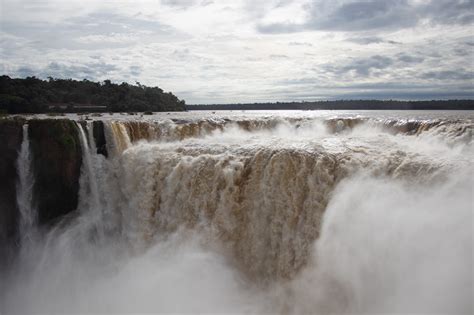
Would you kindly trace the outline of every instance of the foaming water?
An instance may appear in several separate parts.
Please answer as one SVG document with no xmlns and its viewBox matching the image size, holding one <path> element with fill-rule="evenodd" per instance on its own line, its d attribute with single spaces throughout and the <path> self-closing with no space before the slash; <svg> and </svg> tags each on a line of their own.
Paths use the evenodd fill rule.
<svg viewBox="0 0 474 315">
<path fill-rule="evenodd" d="M 26 123 L 23 127 L 23 137 L 17 163 L 18 182 L 17 183 L 17 202 L 20 214 L 20 220 L 19 227 L 21 238 L 25 241 L 32 237 L 36 224 L 37 219 L 33 206 L 33 191 L 34 179 L 31 159 L 30 144 L 28 134 L 28 126 Z"/>
<path fill-rule="evenodd" d="M 472 138 L 470 121 L 428 121 L 413 127 L 415 132 L 387 131 L 383 124 L 349 122 L 344 119 L 259 119 L 218 119 L 204 123 L 171 121 L 142 123 L 106 121 L 104 125 L 109 159 L 98 154 L 93 139 L 92 124 L 78 125 L 83 155 L 79 210 L 36 238 L 32 246 L 20 253 L 16 263 L 3 276 L 5 285 L 0 298 L 5 313 L 208 313 L 268 314 L 472 313 L 473 277 Z"/>
<path fill-rule="evenodd" d="M 81 172 L 81 177 L 79 199 L 82 204 L 78 206 L 81 209 L 97 209 L 100 207 L 99 200 L 99 195 L 98 184 L 96 178 L 96 172 L 94 164 L 97 155 L 92 153 L 96 150 L 92 136 L 87 137 L 86 133 L 81 124 L 76 124 L 79 132 L 79 139 L 81 143 L 82 155 L 82 160 L 83 162 Z M 91 130 L 87 131 L 92 134 Z"/>
</svg>

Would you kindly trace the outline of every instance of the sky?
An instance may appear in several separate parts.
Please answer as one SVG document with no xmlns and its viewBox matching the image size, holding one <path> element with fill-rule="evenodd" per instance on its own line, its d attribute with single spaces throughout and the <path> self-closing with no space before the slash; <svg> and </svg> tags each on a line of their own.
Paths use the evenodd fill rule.
<svg viewBox="0 0 474 315">
<path fill-rule="evenodd" d="M 474 0 L 238 0 L 0 0 L 0 62 L 1 72 L 12 77 L 36 76 L 42 78 L 52 77 L 135 83 L 159 87 L 176 95 L 188 104 L 284 101 L 304 101 L 342 99 L 435 99 L 474 98 Z"/>
</svg>

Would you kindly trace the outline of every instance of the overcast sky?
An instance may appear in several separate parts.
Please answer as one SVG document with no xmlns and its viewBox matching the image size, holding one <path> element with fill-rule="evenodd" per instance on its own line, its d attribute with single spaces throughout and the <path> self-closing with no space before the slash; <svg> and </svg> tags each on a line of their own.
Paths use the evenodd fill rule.
<svg viewBox="0 0 474 315">
<path fill-rule="evenodd" d="M 213 0 L 1 0 L 0 56 L 2 73 L 15 77 L 29 76 L 121 81 L 160 87 L 175 94 L 189 104 L 361 98 L 396 99 L 473 98 L 474 42 L 474 0 L 377 0 L 373 1 L 329 0 Z"/>
</svg>

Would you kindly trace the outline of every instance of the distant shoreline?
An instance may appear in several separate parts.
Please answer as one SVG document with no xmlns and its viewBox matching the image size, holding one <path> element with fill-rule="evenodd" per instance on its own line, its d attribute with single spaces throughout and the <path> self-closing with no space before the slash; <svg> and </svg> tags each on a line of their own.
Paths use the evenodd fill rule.
<svg viewBox="0 0 474 315">
<path fill-rule="evenodd" d="M 421 101 L 396 101 L 366 100 L 339 100 L 335 101 L 299 102 L 254 103 L 238 104 L 221 104 L 199 105 L 186 105 L 186 110 L 474 110 L 474 100 L 443 100 Z"/>
</svg>

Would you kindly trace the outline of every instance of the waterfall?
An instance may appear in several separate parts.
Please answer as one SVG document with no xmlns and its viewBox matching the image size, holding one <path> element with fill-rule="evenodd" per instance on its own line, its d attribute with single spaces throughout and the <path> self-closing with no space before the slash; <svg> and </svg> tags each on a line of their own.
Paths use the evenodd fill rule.
<svg viewBox="0 0 474 315">
<path fill-rule="evenodd" d="M 95 156 L 97 152 L 97 148 L 96 143 L 94 137 L 93 123 L 89 121 L 88 121 L 86 126 L 88 135 L 88 140 L 90 152 Z"/>
<path fill-rule="evenodd" d="M 93 131 L 93 125 L 90 121 L 85 126 L 77 122 L 77 126 L 82 152 L 82 159 L 83 163 L 81 169 L 79 200 L 78 208 L 82 214 L 79 218 L 80 223 L 84 226 L 84 231 L 93 231 L 97 241 L 104 242 L 108 234 L 116 234 L 120 227 L 120 191 L 119 184 L 116 180 L 116 168 L 118 155 L 114 156 L 109 160 L 97 152 Z"/>
<path fill-rule="evenodd" d="M 82 163 L 80 184 L 79 201 L 80 203 L 79 208 L 97 209 L 99 205 L 99 195 L 94 166 L 93 157 L 96 153 L 90 149 L 87 137 L 83 128 L 81 124 L 77 122 L 77 126 L 79 133 L 79 137 L 81 145 L 82 153 Z M 83 205 L 87 202 L 87 206 Z"/>
<path fill-rule="evenodd" d="M 103 120 L 108 157 L 97 153 L 93 123 L 76 123 L 82 154 L 78 212 L 53 225 L 24 254 L 10 273 L 0 300 L 5 302 L 5 313 L 158 313 L 248 313 L 252 314 L 401 313 L 419 312 L 472 313 L 472 173 L 472 121 L 422 120 L 416 121 L 355 118 L 279 117 L 258 117 L 210 119 L 169 119 L 167 115 L 154 121 Z M 24 179 L 30 171 L 27 128 L 18 161 L 19 184 L 33 182 Z"/>
<path fill-rule="evenodd" d="M 33 196 L 34 176 L 32 168 L 32 162 L 28 132 L 28 123 L 23 126 L 23 138 L 17 162 L 18 181 L 17 184 L 17 202 L 20 214 L 19 229 L 21 237 L 24 240 L 30 238 L 32 233 L 34 233 L 34 229 L 37 221 L 37 214 L 34 209 L 33 204 Z"/>
<path fill-rule="evenodd" d="M 107 147 L 108 151 L 115 157 L 120 156 L 127 148 L 131 146 L 131 140 L 126 127 L 122 122 L 114 121 L 109 121 L 104 124 L 107 143 Z"/>
</svg>

